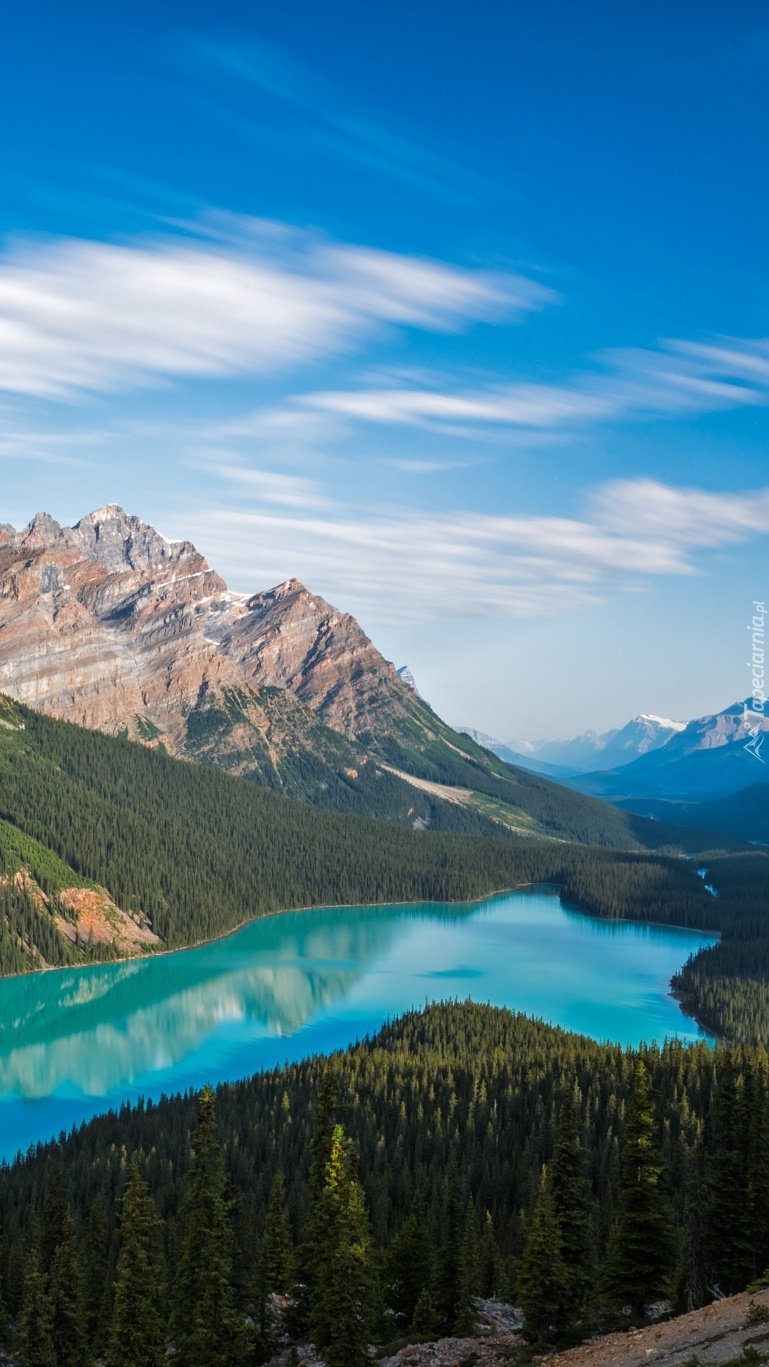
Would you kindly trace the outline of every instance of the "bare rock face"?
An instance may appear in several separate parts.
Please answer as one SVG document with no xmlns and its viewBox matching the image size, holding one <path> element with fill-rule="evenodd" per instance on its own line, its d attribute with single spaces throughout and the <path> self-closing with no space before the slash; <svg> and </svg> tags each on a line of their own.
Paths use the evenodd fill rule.
<svg viewBox="0 0 769 1367">
<path fill-rule="evenodd" d="M 0 526 L 0 691 L 39 710 L 100 730 L 163 743 L 173 753 L 188 752 L 192 718 L 218 699 L 226 698 L 231 720 L 227 743 L 233 750 L 253 742 L 244 733 L 258 731 L 274 758 L 284 744 L 300 749 L 310 714 L 352 741 L 389 731 L 413 711 L 415 698 L 351 616 L 337 611 L 294 580 L 249 598 L 233 594 L 188 541 L 170 543 L 151 527 L 111 503 L 66 529 L 41 512 L 20 532 Z M 287 707 L 266 709 L 260 690 L 285 690 Z M 196 726 L 197 744 L 205 749 L 205 727 Z"/>
<path fill-rule="evenodd" d="M 220 648 L 254 687 L 287 687 L 331 727 L 351 738 L 366 739 L 373 733 L 390 730 L 395 719 L 408 710 L 409 697 L 392 665 L 384 659 L 354 619 L 310 592 L 295 578 L 279 586 L 249 598 L 239 613 L 232 613 L 221 625 Z"/>
<path fill-rule="evenodd" d="M 201 688 L 235 680 L 235 671 L 201 632 L 195 608 L 201 598 L 226 601 L 226 587 L 189 545 L 173 546 L 121 510 L 109 508 L 69 530 L 42 513 L 0 548 L 0 690 L 31 706 L 89 727 L 111 732 L 135 730 L 137 717 L 147 718 L 173 737 Z"/>
</svg>

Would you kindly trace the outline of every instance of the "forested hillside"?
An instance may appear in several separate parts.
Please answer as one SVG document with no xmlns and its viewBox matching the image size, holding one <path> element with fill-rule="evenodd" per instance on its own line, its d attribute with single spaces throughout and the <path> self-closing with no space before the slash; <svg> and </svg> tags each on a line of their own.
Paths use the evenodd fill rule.
<svg viewBox="0 0 769 1367">
<path fill-rule="evenodd" d="M 662 1294 L 684 1308 L 745 1286 L 769 1265 L 769 1072 L 765 1052 L 669 1046 L 637 1052 L 607 1047 L 487 1006 L 454 1004 L 410 1014 L 346 1053 L 304 1062 L 217 1090 L 218 1141 L 210 1098 L 204 1099 L 191 1153 L 199 1101 L 191 1095 L 98 1118 L 60 1144 L 45 1145 L 0 1175 L 0 1224 L 4 1232 L 2 1283 L 6 1304 L 17 1322 L 27 1323 L 30 1303 L 62 1295 L 61 1268 L 67 1266 L 70 1322 L 78 1319 L 96 1351 L 102 1351 L 130 1293 L 145 1312 L 154 1305 L 165 1338 L 185 1336 L 195 1316 L 190 1287 L 208 1304 L 203 1278 L 214 1259 L 230 1326 L 213 1363 L 240 1362 L 247 1314 L 249 1361 L 260 1361 L 269 1347 L 268 1293 L 302 1283 L 288 1327 L 298 1337 L 324 1337 L 335 1268 L 346 1277 L 342 1316 L 359 1303 L 364 1341 L 398 1337 L 416 1324 L 424 1336 L 471 1324 L 473 1295 L 499 1292 L 524 1305 L 530 1337 L 576 1337 L 606 1322 L 628 1301 L 637 1309 Z M 154 1277 L 132 1282 L 121 1248 L 137 1256 L 131 1209 L 143 1200 L 145 1241 L 149 1214 L 160 1220 Z M 647 1186 L 644 1203 L 626 1199 L 640 1172 Z M 348 1363 L 330 1344 L 327 1361 Z M 122 1236 L 116 1222 L 123 1199 Z"/>
<path fill-rule="evenodd" d="M 698 854 L 696 861 L 678 855 L 623 852 L 550 840 L 473 837 L 409 830 L 363 818 L 321 811 L 217 772 L 170 759 L 162 753 L 53 720 L 5 701 L 0 729 L 0 847 L 1 875 L 0 969 L 7 973 L 48 964 L 80 962 L 190 944 L 224 933 L 252 917 L 292 907 L 413 900 L 470 900 L 492 891 L 532 882 L 558 883 L 571 904 L 596 915 L 658 921 L 722 932 L 722 944 L 685 970 L 678 985 L 688 1008 L 717 1032 L 769 1040 L 769 937 L 765 920 L 768 856 L 759 852 Z M 87 919 L 71 931 L 75 887 L 90 889 L 106 908 L 99 937 L 87 932 Z M 706 862 L 719 896 L 709 894 L 696 868 Z"/>
</svg>

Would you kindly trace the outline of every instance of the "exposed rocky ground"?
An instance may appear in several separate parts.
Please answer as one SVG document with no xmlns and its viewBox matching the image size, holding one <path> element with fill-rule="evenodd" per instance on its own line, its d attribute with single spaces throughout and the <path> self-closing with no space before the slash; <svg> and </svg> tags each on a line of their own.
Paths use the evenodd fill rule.
<svg viewBox="0 0 769 1367">
<path fill-rule="evenodd" d="M 603 1337 L 548 1359 L 548 1367 L 640 1367 L 648 1363 L 658 1367 L 724 1367 L 728 1364 L 745 1364 L 769 1361 L 769 1290 L 753 1295 L 746 1293 L 716 1302 L 704 1308 L 655 1325 Z"/>
<path fill-rule="evenodd" d="M 746 1293 L 718 1301 L 702 1309 L 648 1326 L 598 1337 L 566 1351 L 531 1348 L 520 1334 L 519 1312 L 497 1300 L 479 1302 L 479 1330 L 473 1338 L 450 1338 L 404 1346 L 395 1354 L 379 1359 L 379 1367 L 508 1367 L 534 1362 L 552 1367 L 738 1367 L 769 1362 L 769 1289 L 753 1295 Z M 301 1367 L 322 1367 L 322 1363 L 310 1345 L 299 1349 Z M 275 1357 L 270 1367 L 286 1367 L 288 1349 Z"/>
</svg>

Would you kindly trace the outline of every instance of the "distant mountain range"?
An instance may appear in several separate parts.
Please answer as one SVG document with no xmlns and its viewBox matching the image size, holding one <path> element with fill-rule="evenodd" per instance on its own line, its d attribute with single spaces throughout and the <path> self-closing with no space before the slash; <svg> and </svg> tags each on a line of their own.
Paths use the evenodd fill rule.
<svg viewBox="0 0 769 1367">
<path fill-rule="evenodd" d="M 67 528 L 41 512 L 21 531 L 0 525 L 0 693 L 51 715 L 218 768 L 323 807 L 361 813 L 402 824 L 473 834 L 545 835 L 619 847 L 656 846 L 665 838 L 656 826 L 520 769 L 448 727 L 419 696 L 411 673 L 386 661 L 352 616 L 334 608 L 294 579 L 251 596 L 232 592 L 189 541 L 169 542 L 146 523 L 110 503 Z"/>
<path fill-rule="evenodd" d="M 528 742 L 528 753 L 514 750 L 516 742 L 501 743 L 476 731 L 468 734 L 508 762 L 545 774 L 580 792 L 601 798 L 635 813 L 678 824 L 718 828 L 752 841 L 769 841 L 769 737 L 769 720 L 747 711 L 743 702 L 683 724 L 644 713 L 618 730 L 597 734 L 591 731 L 569 742 Z"/>
<path fill-rule="evenodd" d="M 620 729 L 615 728 L 602 733 L 588 731 L 573 739 L 564 741 L 537 740 L 500 742 L 477 731 L 459 728 L 510 763 L 519 764 L 536 772 L 555 774 L 563 776 L 618 767 L 665 745 L 673 735 L 685 728 L 686 723 L 665 719 L 649 714 L 641 714 Z"/>
<path fill-rule="evenodd" d="M 578 790 L 608 797 L 644 797 L 709 801 L 736 793 L 748 786 L 769 783 L 769 741 L 763 741 L 769 729 L 769 718 L 759 718 L 746 711 L 746 704 L 738 702 L 717 713 L 692 720 L 660 747 L 610 771 L 583 774 L 568 781 Z"/>
</svg>

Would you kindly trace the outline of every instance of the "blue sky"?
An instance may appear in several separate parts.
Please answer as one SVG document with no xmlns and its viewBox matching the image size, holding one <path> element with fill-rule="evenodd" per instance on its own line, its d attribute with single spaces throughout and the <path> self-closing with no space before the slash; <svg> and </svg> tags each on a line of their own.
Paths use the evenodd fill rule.
<svg viewBox="0 0 769 1367">
<path fill-rule="evenodd" d="M 65 523 L 114 500 L 174 537 L 189 536 L 236 589 L 257 590 L 293 575 L 358 617 L 390 659 L 410 664 L 424 693 L 447 718 L 511 738 L 606 728 L 642 710 L 686 719 L 748 694 L 745 623 L 767 591 L 769 372 L 767 243 L 769 139 L 769 15 L 762 4 L 480 3 L 351 3 L 59 5 L 30 2 L 5 10 L 0 113 L 0 441 L 4 497 L 0 518 L 20 526 L 42 507 Z"/>
</svg>

